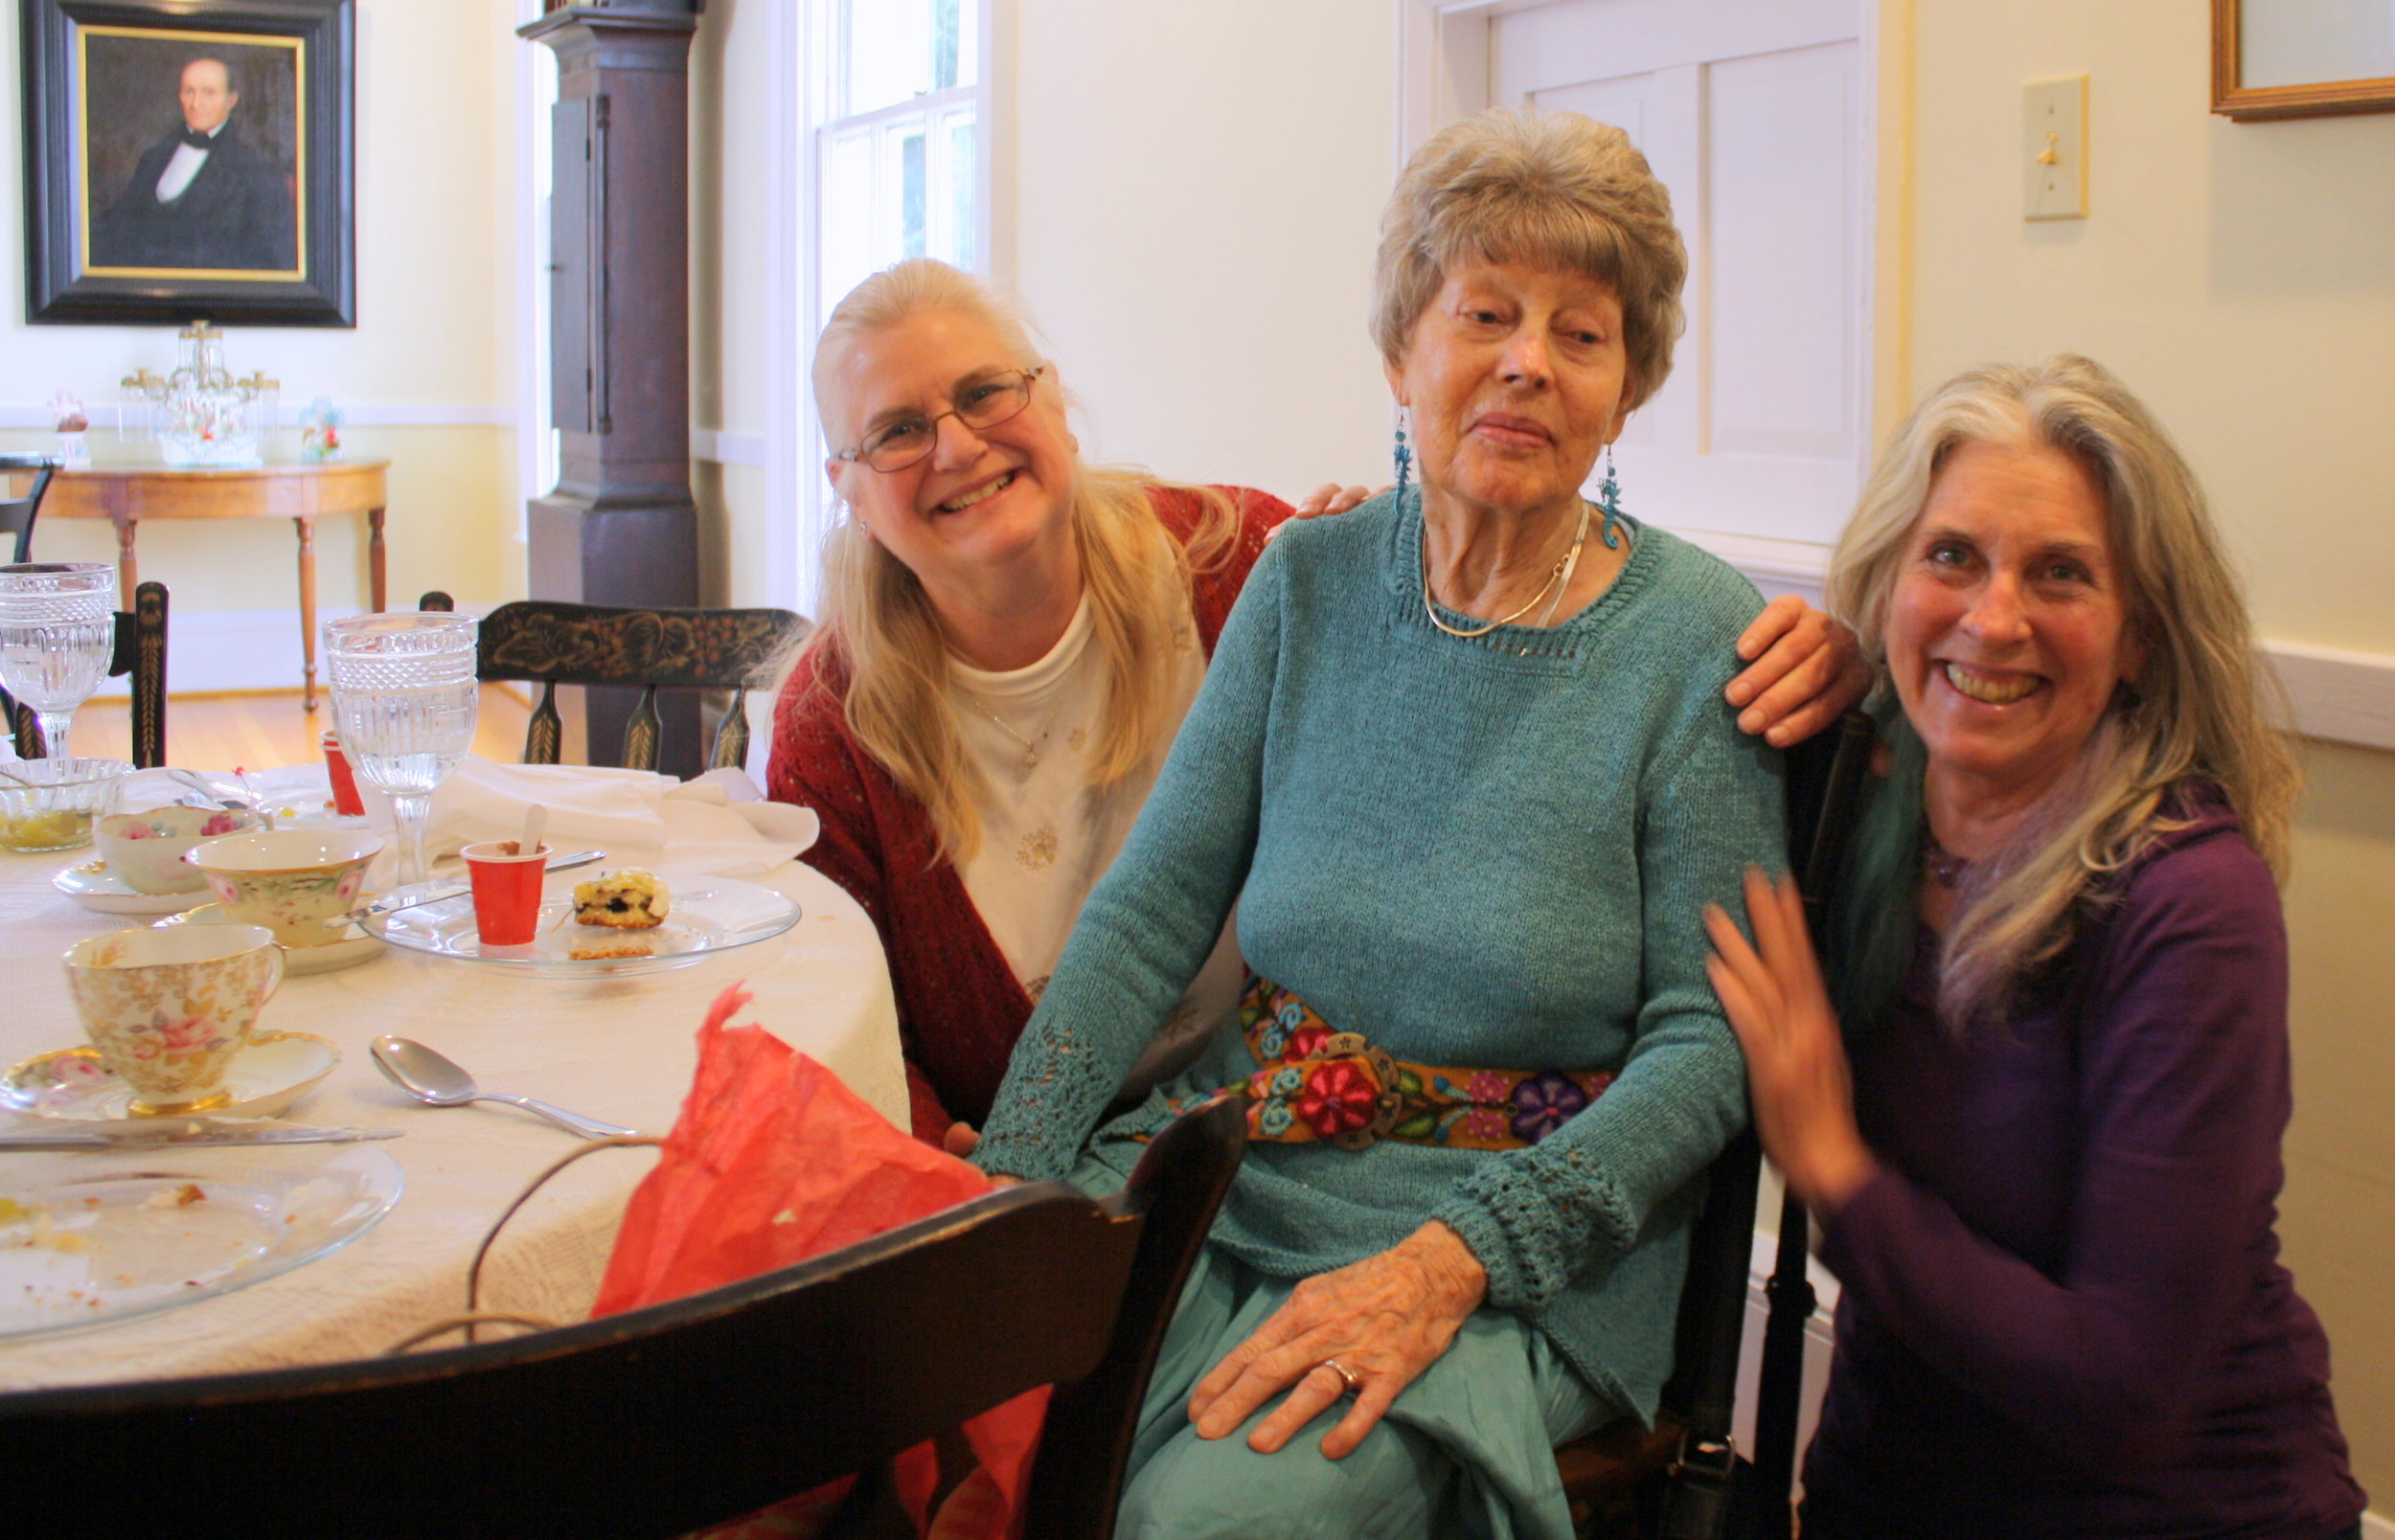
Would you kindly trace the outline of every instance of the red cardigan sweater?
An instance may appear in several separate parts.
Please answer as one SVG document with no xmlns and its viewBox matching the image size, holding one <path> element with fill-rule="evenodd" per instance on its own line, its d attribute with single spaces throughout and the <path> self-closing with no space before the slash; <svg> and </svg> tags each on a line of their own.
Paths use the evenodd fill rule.
<svg viewBox="0 0 2395 1540">
<path fill-rule="evenodd" d="M 1033 1007 L 965 890 L 922 804 L 900 787 L 857 741 L 845 719 L 846 664 L 831 647 L 809 652 L 786 684 L 777 706 L 767 782 L 771 798 L 815 808 L 822 834 L 803 858 L 850 892 L 876 924 L 891 969 L 916 1137 L 937 1144 L 954 1120 L 979 1125 L 986 1116 Z M 1201 644 L 1210 657 L 1222 625 L 1268 534 L 1292 510 L 1278 499 L 1252 489 L 1223 487 L 1238 503 L 1241 526 L 1237 542 L 1220 564 L 1194 577 L 1191 602 Z M 1157 487 L 1151 493 L 1157 516 L 1178 540 L 1187 541 L 1200 512 L 1197 497 Z"/>
</svg>

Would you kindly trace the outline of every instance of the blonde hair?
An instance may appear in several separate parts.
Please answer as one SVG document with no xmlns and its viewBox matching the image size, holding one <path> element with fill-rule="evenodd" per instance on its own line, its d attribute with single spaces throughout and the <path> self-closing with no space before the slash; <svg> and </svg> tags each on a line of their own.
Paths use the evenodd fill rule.
<svg viewBox="0 0 2395 1540">
<path fill-rule="evenodd" d="M 963 744 L 950 693 L 949 653 L 933 609 L 915 575 L 850 517 L 837 522 L 824 540 L 821 614 L 804 653 L 845 662 L 844 717 L 859 742 L 927 813 L 948 858 L 961 864 L 979 849 L 981 780 Z M 1164 483 L 1129 467 L 1091 467 L 1076 461 L 1070 512 L 1097 646 L 1104 661 L 1108 702 L 1094 756 L 1093 785 L 1111 785 L 1138 768 L 1177 725 L 1171 713 L 1175 632 L 1193 572 L 1218 565 L 1237 540 L 1238 511 L 1220 491 L 1194 487 L 1203 512 L 1186 547 L 1159 521 L 1149 493 Z M 912 258 L 865 280 L 836 306 L 817 344 L 811 375 L 820 416 L 829 432 L 842 364 L 862 340 L 922 312 L 942 311 L 971 317 L 989 326 L 1018 367 L 1033 368 L 1042 359 L 1015 308 L 981 281 L 937 260 Z"/>
<path fill-rule="evenodd" d="M 2108 532 L 2125 585 L 2128 636 L 2143 650 L 2139 672 L 2116 696 L 2072 774 L 2007 850 L 1975 865 L 1945 944 L 1939 989 L 1940 1013 L 1956 1028 L 2000 1009 L 2017 984 L 2067 946 L 2082 906 L 2113 898 L 2103 880 L 2131 863 L 2158 835 L 2186 826 L 2172 804 L 2173 790 L 2197 778 L 2216 783 L 2273 872 L 2283 878 L 2298 775 L 2292 756 L 2270 718 L 2278 682 L 2258 662 L 2245 603 L 2198 482 L 2161 425 L 2115 376 L 2087 358 L 2063 353 L 2034 366 L 1984 366 L 1950 379 L 1914 411 L 1884 450 L 1833 556 L 1825 599 L 1830 613 L 1849 625 L 1887 689 L 1885 623 L 1910 533 L 1943 465 L 1963 443 L 2061 450 L 2082 465 L 2102 491 Z M 1916 801 L 1919 787 L 1889 789 Z"/>
<path fill-rule="evenodd" d="M 1584 274 L 1608 284 L 1621 303 L 1630 378 L 1623 408 L 1631 411 L 1655 395 L 1670 374 L 1674 345 L 1685 326 L 1679 296 L 1688 268 L 1685 248 L 1672 219 L 1670 195 L 1622 130 L 1577 114 L 1493 108 L 1443 128 L 1408 160 L 1382 217 L 1370 330 L 1386 363 L 1401 361 L 1414 326 L 1455 266 L 1467 261 L 1510 262 Z"/>
</svg>

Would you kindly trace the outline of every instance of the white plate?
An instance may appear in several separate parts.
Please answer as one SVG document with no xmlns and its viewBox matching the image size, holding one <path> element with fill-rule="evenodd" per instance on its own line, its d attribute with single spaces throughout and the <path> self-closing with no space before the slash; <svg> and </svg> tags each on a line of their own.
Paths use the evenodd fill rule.
<svg viewBox="0 0 2395 1540">
<path fill-rule="evenodd" d="M 800 919 L 800 905 L 778 892 L 728 878 L 667 872 L 671 909 L 665 923 L 643 931 L 579 925 L 572 920 L 571 890 L 577 878 L 589 881 L 588 873 L 566 873 L 542 904 L 535 940 L 522 946 L 486 946 L 478 938 L 470 895 L 401 910 L 367 920 L 364 928 L 397 947 L 513 971 L 555 977 L 616 976 L 654 972 L 696 963 L 721 952 L 782 936 Z M 631 958 L 580 959 L 569 956 L 572 948 L 613 945 L 646 945 L 650 955 Z"/>
<path fill-rule="evenodd" d="M 346 928 L 342 939 L 317 946 L 283 948 L 286 974 L 297 976 L 334 971 L 366 962 L 385 949 L 381 940 L 354 924 Z M 218 903 L 211 902 L 157 922 L 160 926 L 191 923 L 203 924 L 236 923 Z"/>
<path fill-rule="evenodd" d="M 284 1273 L 332 1252 L 371 1228 L 399 1198 L 404 1179 L 389 1153 L 369 1145 L 52 1153 L 12 1156 L 0 1177 L 0 1337 L 91 1327 L 202 1300 Z"/>
<path fill-rule="evenodd" d="M 41 1053 L 11 1067 L 0 1079 L 0 1108 L 70 1121 L 121 1121 L 128 1119 L 131 1089 L 107 1067 L 96 1049 L 84 1046 Z M 336 1046 L 309 1033 L 266 1031 L 254 1034 L 252 1042 L 235 1055 L 225 1080 L 234 1097 L 230 1104 L 209 1109 L 209 1115 L 229 1118 L 276 1118 L 325 1078 L 341 1059 Z"/>
<path fill-rule="evenodd" d="M 53 887 L 86 909 L 103 914 L 134 916 L 177 914 L 212 901 L 205 886 L 192 892 L 164 895 L 138 894 L 96 860 L 66 868 L 53 878 Z"/>
</svg>

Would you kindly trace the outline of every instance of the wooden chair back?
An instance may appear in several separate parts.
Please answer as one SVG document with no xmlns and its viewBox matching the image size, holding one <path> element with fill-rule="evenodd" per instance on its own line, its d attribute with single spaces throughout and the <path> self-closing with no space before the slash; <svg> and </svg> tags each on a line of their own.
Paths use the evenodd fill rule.
<svg viewBox="0 0 2395 1540">
<path fill-rule="evenodd" d="M 1729 1438 L 1751 1267 L 1761 1154 L 1751 1128 L 1735 1139 L 1708 1170 L 1706 1199 L 1692 1232 L 1689 1261 L 1675 1328 L 1675 1370 L 1661 1393 L 1655 1424 L 1648 1430 L 1626 1418 L 1558 1450 L 1558 1462 L 1580 1533 L 1654 1540 L 1715 1540 L 1722 1534 L 1739 1461 Z M 1859 710 L 1787 755 L 1785 787 L 1791 861 L 1815 926 L 1841 871 L 1870 758 L 1873 726 Z M 1750 1485 L 1767 1506 L 1772 1499 L 1774 1475 L 1759 1465 Z M 1784 1515 L 1791 1480 L 1777 1475 L 1777 1505 Z M 1768 1441 L 1759 1429 L 1758 1451 Z"/>
<path fill-rule="evenodd" d="M 85 1470 L 102 1451 L 112 1469 L 173 1469 L 188 1477 L 171 1527 L 181 1537 L 308 1534 L 407 1537 L 664 1537 L 731 1518 L 881 1460 L 1041 1383 L 1058 1385 L 1033 1479 L 1026 1533 L 1063 1540 L 1107 1540 L 1147 1374 L 1189 1267 L 1244 1148 L 1243 1110 L 1225 1101 L 1190 1112 L 1157 1138 L 1125 1192 L 1097 1204 L 1057 1182 L 1011 1188 L 807 1263 L 669 1303 L 513 1340 L 365 1362 L 195 1379 L 41 1391 L 0 1396 L 0 1442 L 31 1470 Z M 11 1532 L 62 1535 L 106 1527 L 111 1497 L 83 1481 L 20 1482 L 8 1506 Z"/>
<path fill-rule="evenodd" d="M 30 474 L 33 480 L 27 492 L 0 499 L 0 539 L 13 539 L 13 554 L 7 558 L 12 563 L 30 562 L 33 531 L 42 500 L 60 461 L 40 454 L 0 453 L 0 478 Z"/>
<path fill-rule="evenodd" d="M 621 765 L 643 770 L 657 769 L 661 730 L 655 696 L 659 688 L 729 690 L 733 693 L 717 732 L 708 761 L 711 768 L 741 767 L 751 745 L 746 714 L 747 691 L 809 629 L 805 619 L 787 610 L 629 608 L 522 600 L 502 605 L 481 620 L 477 672 L 484 681 L 537 682 L 543 687 L 527 731 L 526 763 L 559 763 L 563 728 L 553 698 L 558 685 L 638 687 L 643 692 L 626 730 Z M 434 590 L 423 595 L 419 607 L 428 611 L 453 611 L 450 595 Z"/>
<path fill-rule="evenodd" d="M 131 675 L 130 759 L 137 769 L 163 767 L 166 762 L 166 647 L 169 595 L 165 585 L 147 580 L 136 587 L 134 611 L 116 613 L 110 677 Z M 20 758 L 44 758 L 48 749 L 34 713 L 0 689 L 0 705 Z"/>
</svg>

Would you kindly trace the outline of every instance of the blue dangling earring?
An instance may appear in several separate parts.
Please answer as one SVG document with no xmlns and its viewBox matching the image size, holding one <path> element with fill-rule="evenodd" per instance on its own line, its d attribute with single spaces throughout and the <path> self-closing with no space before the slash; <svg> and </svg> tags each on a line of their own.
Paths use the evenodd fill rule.
<svg viewBox="0 0 2395 1540">
<path fill-rule="evenodd" d="M 1617 550 L 1621 548 L 1624 530 L 1620 506 L 1620 487 L 1614 465 L 1611 444 L 1606 446 L 1606 460 L 1604 476 L 1599 488 L 1599 506 L 1604 515 L 1601 537 L 1608 549 Z"/>
<path fill-rule="evenodd" d="M 1405 421 L 1404 409 L 1401 407 L 1395 437 L 1394 458 L 1395 471 L 1395 494 L 1401 503 L 1408 485 L 1412 458 L 1404 426 Z"/>
</svg>

